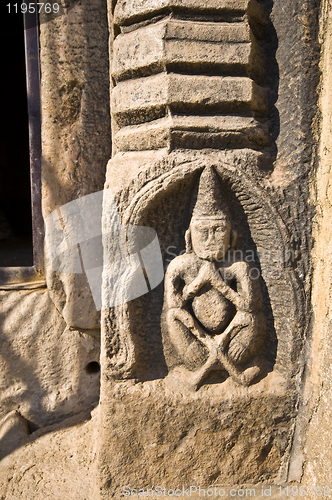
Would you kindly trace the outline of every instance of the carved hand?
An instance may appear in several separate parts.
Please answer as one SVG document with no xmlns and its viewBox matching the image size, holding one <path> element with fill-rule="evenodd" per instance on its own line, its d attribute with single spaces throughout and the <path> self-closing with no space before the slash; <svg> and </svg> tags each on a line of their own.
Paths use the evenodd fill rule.
<svg viewBox="0 0 332 500">
<path fill-rule="evenodd" d="M 188 300 L 194 297 L 205 284 L 210 282 L 212 277 L 209 267 L 205 265 L 210 263 L 204 263 L 201 267 L 197 276 L 190 284 L 186 285 L 183 289 L 183 299 Z"/>
<path fill-rule="evenodd" d="M 210 268 L 209 273 L 209 277 L 210 277 L 209 281 L 213 287 L 217 289 L 221 294 L 231 302 L 232 302 L 238 311 L 246 311 L 248 310 L 245 302 L 239 293 L 235 292 L 229 285 L 227 285 L 220 275 L 214 264 L 209 262 L 208 264 Z"/>
<path fill-rule="evenodd" d="M 236 306 L 237 310 L 246 311 L 245 303 L 239 294 L 226 284 L 222 278 L 212 262 L 206 261 L 201 267 L 197 276 L 190 284 L 185 286 L 183 290 L 183 296 L 184 300 L 189 300 L 193 298 L 205 284 L 209 283 L 221 293 L 226 298 Z"/>
</svg>

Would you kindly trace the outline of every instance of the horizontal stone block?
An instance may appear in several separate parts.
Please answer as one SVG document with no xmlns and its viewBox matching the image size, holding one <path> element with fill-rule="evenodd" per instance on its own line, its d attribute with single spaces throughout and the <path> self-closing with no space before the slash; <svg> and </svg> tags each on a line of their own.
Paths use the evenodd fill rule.
<svg viewBox="0 0 332 500">
<path fill-rule="evenodd" d="M 248 21 L 244 20 L 243 22 L 233 23 L 211 22 L 197 22 L 182 20 L 171 19 L 163 22 L 165 26 L 166 33 L 165 35 L 166 39 L 188 40 L 207 41 L 205 42 L 241 43 L 250 41 L 250 29 Z"/>
<path fill-rule="evenodd" d="M 267 89 L 258 86 L 251 79 L 244 77 L 227 77 L 200 75 L 187 75 L 162 73 L 154 76 L 121 82 L 112 91 L 112 111 L 120 126 L 130 125 L 162 117 L 168 107 L 173 113 L 182 113 L 195 114 L 214 112 L 222 113 L 237 112 L 247 113 L 253 110 L 261 112 L 267 112 L 267 99 L 268 93 Z"/>
<path fill-rule="evenodd" d="M 152 17 L 166 11 L 178 10 L 185 11 L 191 11 L 194 13 L 209 13 L 213 14 L 234 13 L 244 14 L 249 10 L 257 17 L 264 17 L 265 9 L 254 0 L 163 0 L 118 0 L 114 13 L 114 23 L 121 25 L 127 25 L 146 18 Z"/>
<path fill-rule="evenodd" d="M 251 169 L 258 169 L 264 160 L 264 154 L 256 150 L 237 147 L 233 149 L 213 150 L 215 149 L 193 150 L 192 148 L 186 149 L 181 148 L 171 152 L 166 148 L 154 150 L 119 152 L 113 155 L 107 166 L 106 180 L 104 189 L 110 189 L 114 196 L 133 185 L 140 179 L 144 179 L 149 177 L 148 172 L 160 171 L 166 179 L 170 179 L 170 175 L 171 170 L 180 168 L 185 176 L 199 165 L 203 167 L 207 165 L 221 165 L 230 170 L 237 170 L 244 173 L 248 168 L 249 165 Z"/>
<path fill-rule="evenodd" d="M 143 27 L 133 32 L 119 35 L 114 42 L 112 75 L 117 81 L 121 79 L 135 76 L 141 76 L 148 73 L 161 71 L 169 66 L 192 67 L 198 67 L 202 70 L 214 68 L 224 69 L 228 67 L 238 66 L 245 72 L 253 62 L 256 45 L 255 41 L 250 42 L 250 30 L 248 23 L 208 23 L 166 20 L 161 22 Z M 258 66 L 262 64 L 262 59 L 254 58 Z"/>
<path fill-rule="evenodd" d="M 283 463 L 283 452 L 292 439 L 295 401 L 294 390 L 285 388 L 287 383 L 280 375 L 273 373 L 246 393 L 237 386 L 227 381 L 223 384 L 213 384 L 198 396 L 188 391 L 181 383 L 169 376 L 165 379 L 138 383 L 126 381 L 117 384 L 108 382 L 103 389 L 103 414 L 101 437 L 100 469 L 103 477 L 103 499 L 123 499 L 124 485 L 134 485 L 136 497 L 127 496 L 129 499 L 150 498 L 204 500 L 209 498 L 230 500 L 235 493 L 236 498 L 267 498 L 261 495 L 262 486 L 257 484 L 248 492 L 249 478 L 258 478 L 272 483 Z M 152 497 L 146 488 L 151 485 L 163 485 L 166 491 L 172 489 L 172 494 Z M 280 492 L 275 484 L 270 500 L 280 498 Z M 243 495 L 236 493 L 241 487 L 234 484 L 247 485 L 242 487 Z M 139 488 L 146 494 L 138 497 Z M 189 485 L 197 485 L 197 491 L 192 487 L 192 493 Z M 181 493 L 175 492 L 178 487 Z"/>
<path fill-rule="evenodd" d="M 169 117 L 140 125 L 126 127 L 120 130 L 114 138 L 115 152 L 122 151 L 136 151 L 151 150 L 163 148 L 173 149 L 177 148 L 192 149 L 235 147 L 268 146 L 270 138 L 267 128 L 253 118 L 232 116 L 169 116 Z"/>
</svg>

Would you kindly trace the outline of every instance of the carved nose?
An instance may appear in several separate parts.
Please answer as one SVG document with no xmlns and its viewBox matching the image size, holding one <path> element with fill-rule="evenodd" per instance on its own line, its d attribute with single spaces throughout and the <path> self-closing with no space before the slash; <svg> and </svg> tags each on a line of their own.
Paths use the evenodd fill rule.
<svg viewBox="0 0 332 500">
<path fill-rule="evenodd" d="M 216 242 L 215 241 L 215 236 L 214 231 L 209 230 L 208 237 L 206 241 L 207 244 L 212 243 Z"/>
</svg>

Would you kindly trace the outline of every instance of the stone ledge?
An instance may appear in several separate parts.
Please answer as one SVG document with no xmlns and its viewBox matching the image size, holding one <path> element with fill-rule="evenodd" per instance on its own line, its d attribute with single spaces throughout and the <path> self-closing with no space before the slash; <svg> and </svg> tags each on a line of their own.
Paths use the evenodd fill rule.
<svg viewBox="0 0 332 500">
<path fill-rule="evenodd" d="M 166 148 L 170 149 L 181 148 L 196 149 L 226 147 L 233 147 L 268 146 L 270 139 L 268 129 L 253 118 L 232 116 L 173 116 L 146 123 L 141 125 L 125 127 L 118 132 L 114 138 L 115 152 L 122 151 L 139 151 Z"/>
<path fill-rule="evenodd" d="M 206 113 L 210 110 L 216 113 L 237 112 L 246 114 L 253 111 L 266 112 L 268 107 L 268 90 L 255 84 L 250 78 L 242 77 L 226 77 L 202 75 L 188 75 L 162 73 L 154 76 L 121 82 L 113 89 L 112 96 L 113 113 L 117 120 L 119 126 L 124 126 L 160 118 L 165 115 L 166 107 L 170 108 L 173 112 L 185 113 L 189 111 L 197 113 L 201 110 Z"/>
<path fill-rule="evenodd" d="M 117 80 L 159 72 L 170 66 L 194 67 L 201 71 L 207 68 L 210 73 L 212 68 L 219 72 L 226 71 L 246 74 L 254 65 L 256 72 L 262 72 L 263 59 L 254 55 L 260 52 L 254 38 L 250 39 L 250 29 L 247 21 L 242 23 L 208 23 L 184 21 L 176 21 L 168 19 L 161 22 L 140 28 L 133 32 L 119 35 L 114 42 L 113 52 L 114 56 L 113 61 L 112 76 Z"/>
<path fill-rule="evenodd" d="M 144 18 L 160 14 L 160 12 L 167 10 L 179 9 L 182 11 L 189 11 L 203 13 L 212 13 L 216 14 L 235 13 L 245 14 L 249 9 L 255 17 L 259 18 L 262 23 L 265 19 L 265 8 L 254 0 L 206 0 L 203 2 L 200 0 L 119 0 L 114 11 L 114 20 L 115 24 L 122 25 L 130 24 Z"/>
</svg>

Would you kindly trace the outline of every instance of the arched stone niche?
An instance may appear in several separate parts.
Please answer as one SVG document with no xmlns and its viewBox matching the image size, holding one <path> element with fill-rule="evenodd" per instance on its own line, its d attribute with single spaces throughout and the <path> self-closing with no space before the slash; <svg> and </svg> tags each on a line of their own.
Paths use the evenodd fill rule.
<svg viewBox="0 0 332 500">
<path fill-rule="evenodd" d="M 181 471 L 188 480 L 197 482 L 200 478 L 208 484 L 208 471 L 212 466 L 209 459 L 212 445 L 215 455 L 214 473 L 220 483 L 253 482 L 261 478 L 284 477 L 287 469 L 288 451 L 291 442 L 298 395 L 296 377 L 300 371 L 299 360 L 304 333 L 303 314 L 304 301 L 301 283 L 293 267 L 292 254 L 287 245 L 289 238 L 287 230 L 270 197 L 259 169 L 262 154 L 248 150 L 227 151 L 200 151 L 187 155 L 182 151 L 170 154 L 166 160 L 145 169 L 118 198 L 123 224 L 153 227 L 157 232 L 165 266 L 170 257 L 170 247 L 181 253 L 185 248 L 184 237 L 191 218 L 193 198 L 202 170 L 210 165 L 216 171 L 231 210 L 234 228 L 239 235 L 239 245 L 243 252 L 254 256 L 260 269 L 264 300 L 264 312 L 267 322 L 267 333 L 262 352 L 265 359 L 265 371 L 248 387 L 241 386 L 230 377 L 205 383 L 196 392 L 191 391 L 167 369 L 161 324 L 164 293 L 162 284 L 142 297 L 103 313 L 103 343 L 102 364 L 104 368 L 102 387 L 103 426 L 105 441 L 101 455 L 102 462 L 107 461 L 107 453 L 117 457 L 112 463 L 112 492 L 116 491 L 122 479 L 138 485 L 141 460 L 147 461 L 145 480 L 165 481 L 164 473 L 171 479 L 173 468 L 181 467 Z M 132 457 L 141 450 L 134 469 L 120 470 L 121 458 L 128 454 Z M 155 439 L 157 449 L 167 450 L 160 466 L 153 466 L 156 450 L 149 452 L 150 439 Z M 190 436 L 190 447 L 196 451 L 185 459 L 176 450 L 183 446 L 183 435 Z M 226 450 L 244 448 L 244 456 L 235 451 L 233 467 L 226 465 Z M 125 446 L 130 434 L 135 443 L 135 449 Z M 205 434 L 203 439 L 194 437 L 196 432 Z M 203 419 L 209 431 L 202 431 Z M 242 426 L 249 431 L 242 434 Z"/>
</svg>

